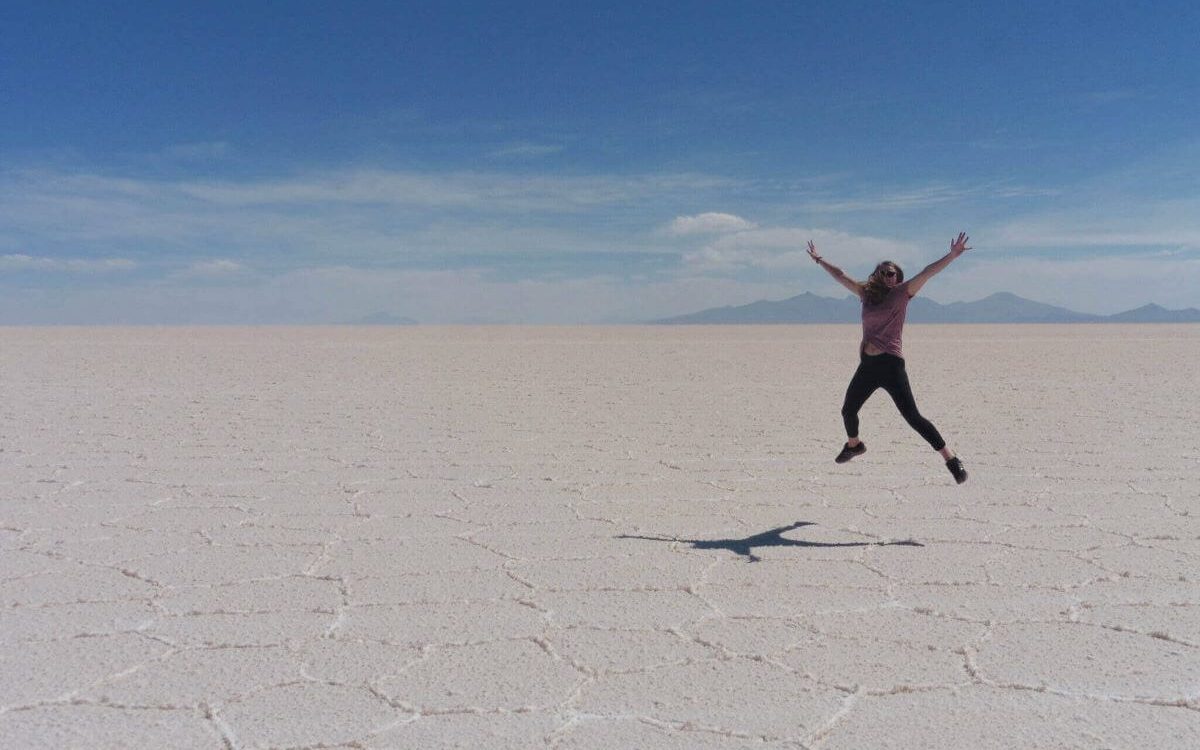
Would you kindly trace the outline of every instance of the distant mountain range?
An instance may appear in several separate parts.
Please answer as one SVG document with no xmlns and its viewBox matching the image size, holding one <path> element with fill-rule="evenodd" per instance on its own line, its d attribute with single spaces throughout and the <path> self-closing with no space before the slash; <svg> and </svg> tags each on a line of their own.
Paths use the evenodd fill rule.
<svg viewBox="0 0 1200 750">
<path fill-rule="evenodd" d="M 978 301 L 941 304 L 922 296 L 915 297 L 908 308 L 907 321 L 914 323 L 1169 323 L 1200 322 L 1200 309 L 1169 310 L 1153 304 L 1109 316 L 1088 314 L 1034 301 L 1006 292 L 998 292 Z M 653 324 L 794 324 L 817 323 L 858 323 L 861 318 L 861 303 L 854 297 L 832 298 L 806 293 L 780 301 L 760 301 L 740 306 L 712 308 L 681 316 L 652 321 Z"/>
<path fill-rule="evenodd" d="M 340 325 L 369 325 L 390 326 L 417 325 L 419 322 L 411 318 L 396 316 L 389 313 L 382 312 L 378 312 L 357 319 L 340 323 Z"/>
</svg>

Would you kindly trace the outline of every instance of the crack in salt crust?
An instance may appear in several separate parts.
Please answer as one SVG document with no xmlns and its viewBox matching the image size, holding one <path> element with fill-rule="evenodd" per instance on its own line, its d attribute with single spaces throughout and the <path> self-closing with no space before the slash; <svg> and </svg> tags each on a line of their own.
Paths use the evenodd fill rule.
<svg viewBox="0 0 1200 750">
<path fill-rule="evenodd" d="M 1200 738 L 1200 506 L 1194 399 L 1177 400 L 1200 365 L 1200 329 L 1190 327 L 914 328 L 911 347 L 919 400 L 967 460 L 972 480 L 959 488 L 880 397 L 862 410 L 872 452 L 838 467 L 839 417 L 849 327 L 756 329 L 393 329 L 0 330 L 0 404 L 0 731 L 13 746 L 157 746 L 245 748 L 469 746 L 578 748 L 607 746 L 837 748 L 877 746 L 904 736 L 920 747 L 1082 746 L 1192 748 Z"/>
</svg>

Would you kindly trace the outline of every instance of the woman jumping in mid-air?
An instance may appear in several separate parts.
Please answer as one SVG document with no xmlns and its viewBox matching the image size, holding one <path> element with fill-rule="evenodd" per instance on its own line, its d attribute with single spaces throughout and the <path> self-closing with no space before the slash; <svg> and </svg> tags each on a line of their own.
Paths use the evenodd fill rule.
<svg viewBox="0 0 1200 750">
<path fill-rule="evenodd" d="M 907 377 L 901 343 L 901 335 L 909 302 L 929 279 L 969 249 L 965 232 L 952 241 L 948 254 L 925 268 L 911 280 L 905 282 L 902 270 L 892 261 L 880 261 L 866 283 L 860 283 L 849 277 L 840 269 L 824 261 L 812 241 L 808 241 L 808 252 L 814 261 L 862 300 L 863 341 L 860 346 L 860 363 L 848 387 L 841 412 L 849 439 L 835 460 L 842 463 L 866 452 L 866 447 L 858 438 L 858 412 L 875 390 L 882 387 L 892 398 L 905 419 L 946 461 L 946 466 L 959 484 L 966 481 L 968 475 L 961 462 L 947 446 L 937 428 L 919 413 Z"/>
</svg>

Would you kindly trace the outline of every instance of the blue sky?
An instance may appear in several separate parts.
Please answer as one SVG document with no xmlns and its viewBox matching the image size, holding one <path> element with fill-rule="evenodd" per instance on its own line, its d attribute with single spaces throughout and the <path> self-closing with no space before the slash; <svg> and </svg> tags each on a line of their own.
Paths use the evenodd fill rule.
<svg viewBox="0 0 1200 750">
<path fill-rule="evenodd" d="M 430 322 L 622 323 L 809 291 L 834 296 L 843 291 L 802 255 L 810 236 L 828 257 L 859 278 L 885 256 L 914 271 L 940 256 L 956 231 L 969 231 L 975 248 L 925 288 L 940 302 L 975 299 L 1003 290 L 1088 312 L 1116 312 L 1152 301 L 1171 307 L 1200 306 L 1200 60 L 1194 51 L 1200 12 L 1194 3 L 722 3 L 121 3 L 115 7 L 59 2 L 0 8 L 0 323 L 313 323 L 351 320 L 380 312 Z"/>
</svg>

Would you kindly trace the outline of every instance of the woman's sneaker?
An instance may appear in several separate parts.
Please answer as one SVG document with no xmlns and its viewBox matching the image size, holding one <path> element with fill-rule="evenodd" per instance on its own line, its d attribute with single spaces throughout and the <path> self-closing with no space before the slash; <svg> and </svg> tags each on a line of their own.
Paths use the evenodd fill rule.
<svg viewBox="0 0 1200 750">
<path fill-rule="evenodd" d="M 838 464 L 847 462 L 856 456 L 863 454 L 866 450 L 865 443 L 860 442 L 857 446 L 851 447 L 847 442 L 844 446 L 842 450 L 835 459 Z"/>
<path fill-rule="evenodd" d="M 959 458 L 956 456 L 947 461 L 946 465 L 952 475 L 958 484 L 964 483 L 968 479 L 968 474 Z"/>
</svg>

